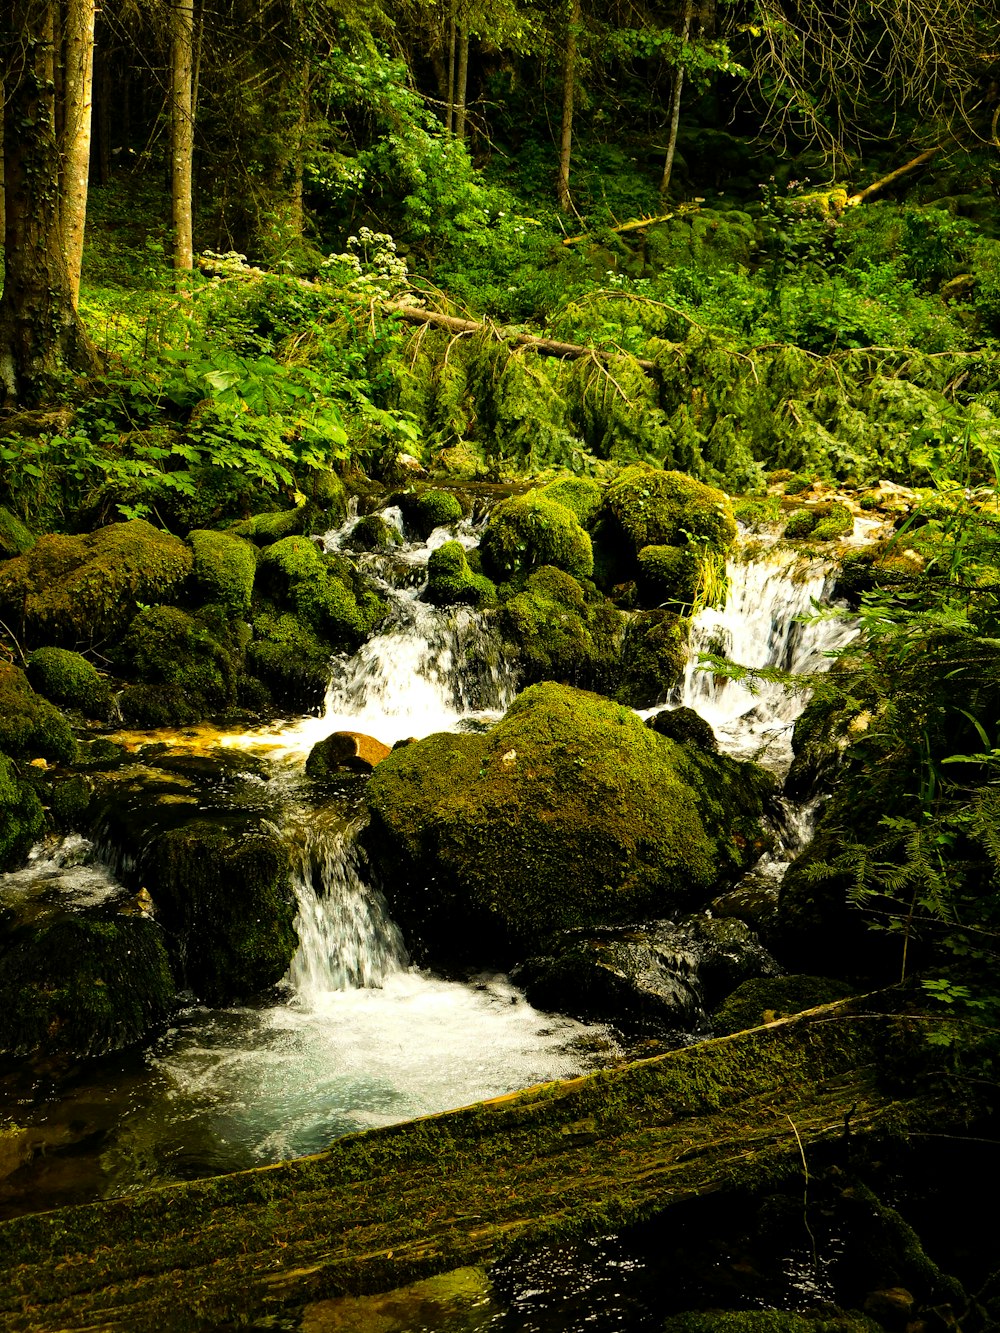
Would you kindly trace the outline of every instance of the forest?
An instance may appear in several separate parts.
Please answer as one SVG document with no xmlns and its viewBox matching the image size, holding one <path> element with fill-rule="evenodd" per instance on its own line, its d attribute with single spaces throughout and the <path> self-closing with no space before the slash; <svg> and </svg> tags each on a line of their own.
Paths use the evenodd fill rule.
<svg viewBox="0 0 1000 1333">
<path fill-rule="evenodd" d="M 990 1209 L 1000 1178 L 1000 12 L 984 0 L 403 0 L 8 0 L 0 17 L 0 1269 L 0 1329 L 293 1329 L 393 1333 L 703 1333 L 979 1333 L 1000 1328 L 1000 1270 Z"/>
</svg>

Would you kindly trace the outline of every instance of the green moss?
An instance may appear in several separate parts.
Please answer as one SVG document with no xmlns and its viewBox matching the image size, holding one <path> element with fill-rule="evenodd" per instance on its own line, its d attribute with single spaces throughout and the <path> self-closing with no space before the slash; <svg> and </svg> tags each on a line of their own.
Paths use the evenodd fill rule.
<svg viewBox="0 0 1000 1333">
<path fill-rule="evenodd" d="M 681 905 L 706 901 L 715 885 L 729 881 L 738 870 L 734 839 L 741 838 L 743 866 L 752 854 L 742 830 L 758 821 L 763 803 L 753 767 L 704 755 L 690 755 L 644 726 L 634 713 L 595 695 L 551 683 L 526 689 L 494 731 L 485 736 L 433 736 L 396 751 L 375 769 L 365 794 L 372 818 L 366 838 L 400 919 L 442 955 L 495 951 L 506 943 L 531 944 L 559 929 L 668 914 Z M 711 800 L 704 793 L 714 782 L 718 790 Z"/>
<path fill-rule="evenodd" d="M 344 483 L 338 475 L 329 469 L 309 470 L 301 482 L 301 488 L 308 498 L 311 512 L 306 529 L 311 532 L 325 531 L 340 526 L 347 517 L 348 497 Z"/>
<path fill-rule="evenodd" d="M 27 663 L 27 677 L 33 688 L 53 702 L 77 709 L 89 717 L 105 721 L 109 717 L 112 704 L 111 691 L 106 681 L 99 676 L 94 666 L 83 656 L 70 650 L 48 647 L 36 649 L 30 656 Z"/>
<path fill-rule="evenodd" d="M 524 577 L 539 566 L 551 565 L 578 578 L 589 578 L 593 571 L 593 553 L 590 538 L 581 526 L 572 510 L 548 498 L 540 491 L 531 491 L 525 495 L 511 497 L 494 508 L 480 543 L 484 572 L 496 580 Z"/>
<path fill-rule="evenodd" d="M 13 869 L 22 861 L 29 848 L 41 834 L 44 824 L 44 815 L 40 801 L 33 787 L 21 778 L 15 765 L 5 754 L 0 753 L 0 871 Z"/>
<path fill-rule="evenodd" d="M 621 676 L 616 698 L 634 708 L 645 708 L 664 701 L 672 688 L 682 679 L 687 660 L 687 625 L 678 615 L 666 610 L 640 611 L 630 617 L 627 624 L 622 651 Z"/>
<path fill-rule="evenodd" d="M 421 540 L 426 540 L 435 528 L 454 524 L 463 517 L 464 510 L 461 502 L 453 492 L 434 489 L 429 489 L 418 492 L 409 492 L 397 497 L 407 530 Z"/>
<path fill-rule="evenodd" d="M 34 691 L 22 669 L 0 662 L 0 746 L 8 755 L 31 757 L 41 756 L 67 762 L 72 760 L 76 751 L 75 739 L 68 721 L 58 709 Z"/>
<path fill-rule="evenodd" d="M 147 686 L 168 687 L 174 699 L 179 693 L 195 716 L 203 717 L 231 706 L 235 700 L 236 661 L 197 618 L 175 607 L 162 606 L 144 609 L 136 616 L 115 655 L 116 661 L 125 673 Z M 126 690 L 119 701 L 124 716 L 138 722 L 134 707 L 135 696 Z"/>
<path fill-rule="evenodd" d="M 355 650 L 371 634 L 376 624 L 386 614 L 386 604 L 346 561 L 324 554 L 314 542 L 304 537 L 292 536 L 278 541 L 265 552 L 261 561 L 258 578 L 264 592 L 287 604 L 299 619 L 330 641 L 335 650 Z"/>
<path fill-rule="evenodd" d="M 25 525 L 7 509 L 0 505 L 0 560 L 9 559 L 27 552 L 35 542 L 35 537 Z"/>
<path fill-rule="evenodd" d="M 497 618 L 498 629 L 518 662 L 522 680 L 528 684 L 548 679 L 604 691 L 613 689 L 619 675 L 623 616 L 601 598 L 589 600 L 582 585 L 570 575 L 551 566 L 544 566 L 530 574 L 523 590 L 504 603 Z"/>
<path fill-rule="evenodd" d="M 646 546 L 638 553 L 638 568 L 637 587 L 644 606 L 665 606 L 674 610 L 690 610 L 694 602 L 700 579 L 700 567 L 698 557 L 689 546 Z"/>
<path fill-rule="evenodd" d="M 605 520 L 604 539 L 622 543 L 626 555 L 634 562 L 643 548 L 651 546 L 675 546 L 691 543 L 721 554 L 728 550 L 736 538 L 737 530 L 728 499 L 724 493 L 681 472 L 660 470 L 645 464 L 638 464 L 621 472 L 606 492 L 602 514 Z"/>
<path fill-rule="evenodd" d="M 591 478 L 568 476 L 542 487 L 541 493 L 546 499 L 554 501 L 571 510 L 583 528 L 589 528 L 599 510 L 603 500 L 603 488 Z"/>
<path fill-rule="evenodd" d="M 496 602 L 497 595 L 495 586 L 491 580 L 471 570 L 464 548 L 458 541 L 451 541 L 444 544 L 431 553 L 428 563 L 428 583 L 423 595 L 423 600 L 439 606 L 458 604 L 480 607 L 492 605 Z"/>
<path fill-rule="evenodd" d="M 714 1310 L 703 1312 L 689 1312 L 668 1317 L 662 1328 L 662 1333 L 883 1333 L 882 1325 L 865 1315 L 857 1312 L 839 1312 L 820 1315 L 801 1314 L 782 1311 L 731 1311 Z"/>
<path fill-rule="evenodd" d="M 111 641 L 125 629 L 140 605 L 165 601 L 180 591 L 193 567 L 192 551 L 183 541 L 140 520 L 111 525 L 86 536 L 47 535 L 40 538 L 30 551 L 0 567 L 0 614 L 28 645 L 42 643 L 68 647 Z"/>
<path fill-rule="evenodd" d="M 146 918 L 117 917 L 107 920 L 67 917 L 18 927 L 0 941 L 0 1051 L 9 1056 L 69 1054 L 79 1057 L 103 1055 L 143 1041 L 154 1027 L 165 1020 L 174 1004 L 174 986 L 159 926 Z"/>
<path fill-rule="evenodd" d="M 794 474 L 787 479 L 783 489 L 785 495 L 799 495 L 811 489 L 815 478 L 811 475 L 803 474 Z M 775 480 L 779 479 L 775 476 Z"/>
<path fill-rule="evenodd" d="M 288 849 L 275 834 L 226 828 L 206 819 L 199 819 L 167 831 L 143 852 L 141 868 L 174 955 L 180 980 L 207 1003 L 221 1003 L 258 994 L 277 983 L 286 972 L 297 945 Z"/>
<path fill-rule="evenodd" d="M 853 995 L 852 988 L 840 980 L 801 974 L 779 977 L 752 978 L 739 985 L 714 1012 L 712 1022 L 714 1031 L 720 1035 L 745 1030 Z"/>
<path fill-rule="evenodd" d="M 811 508 L 800 508 L 792 512 L 785 524 L 784 535 L 788 540 L 808 537 L 813 531 L 817 522 L 817 512 Z"/>
<path fill-rule="evenodd" d="M 854 520 L 850 509 L 842 503 L 834 502 L 805 507 L 795 510 L 786 522 L 784 536 L 789 539 L 809 537 L 815 540 L 833 540 L 849 534 L 853 531 Z"/>
<path fill-rule="evenodd" d="M 330 677 L 330 665 L 333 652 L 332 646 L 294 616 L 266 606 L 255 615 L 252 622 L 254 638 L 247 650 L 247 665 L 270 689 L 276 702 L 283 706 L 303 711 L 309 710 L 322 703 Z"/>
<path fill-rule="evenodd" d="M 244 615 L 250 607 L 257 562 L 254 548 L 245 541 L 228 533 L 212 530 L 194 530 L 187 535 L 194 552 L 193 585 L 203 601 L 221 603 L 236 614 Z"/>
<path fill-rule="evenodd" d="M 713 753 L 718 751 L 718 743 L 711 725 L 692 708 L 683 706 L 675 708 L 666 709 L 648 718 L 646 724 L 659 734 L 686 745 L 691 745 Z"/>
<path fill-rule="evenodd" d="M 259 546 L 268 546 L 286 537 L 302 534 L 306 529 L 309 517 L 309 508 L 303 505 L 293 509 L 274 511 L 257 514 L 234 525 L 230 530 L 233 535 L 247 539 Z"/>
<path fill-rule="evenodd" d="M 402 538 L 398 530 L 379 515 L 373 514 L 361 518 L 352 530 L 347 543 L 351 549 L 359 551 L 385 552 L 402 543 Z"/>
</svg>

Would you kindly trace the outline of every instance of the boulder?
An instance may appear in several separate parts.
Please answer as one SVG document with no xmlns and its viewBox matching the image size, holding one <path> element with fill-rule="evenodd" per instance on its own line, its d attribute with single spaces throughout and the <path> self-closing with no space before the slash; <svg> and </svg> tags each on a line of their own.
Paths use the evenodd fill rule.
<svg viewBox="0 0 1000 1333">
<path fill-rule="evenodd" d="M 221 712 L 235 703 L 239 653 L 235 644 L 222 644 L 201 617 L 171 606 L 158 606 L 140 610 L 114 654 L 119 669 L 141 683 L 125 689 L 118 700 L 123 720 L 137 726 L 186 725 Z"/>
<path fill-rule="evenodd" d="M 346 770 L 354 772 L 369 773 L 392 752 L 390 747 L 366 734 L 350 731 L 339 731 L 332 734 L 312 747 L 306 762 L 306 774 L 313 779 L 322 780 L 334 773 Z"/>
<path fill-rule="evenodd" d="M 71 650 L 44 646 L 34 651 L 27 661 L 27 677 L 34 689 L 54 703 L 77 709 L 87 717 L 105 721 L 109 718 L 112 708 L 112 696 L 110 687 L 89 660 Z"/>
<path fill-rule="evenodd" d="M 277 541 L 263 552 L 258 572 L 259 592 L 271 598 L 332 645 L 333 650 L 353 651 L 370 636 L 376 624 L 386 614 L 386 604 L 363 577 L 346 560 L 325 554 L 315 542 L 303 536 L 290 536 Z"/>
<path fill-rule="evenodd" d="M 193 586 L 201 600 L 220 604 L 236 615 L 245 615 L 250 607 L 257 562 L 255 548 L 248 542 L 229 533 L 211 530 L 194 530 L 187 535 L 194 553 Z"/>
<path fill-rule="evenodd" d="M 517 661 L 522 682 L 529 684 L 544 680 L 554 680 L 611 693 L 616 687 L 621 668 L 624 617 L 589 585 L 589 592 L 569 574 L 552 566 L 544 566 L 530 574 L 523 589 L 504 603 L 497 616 L 497 625 L 511 656 Z"/>
<path fill-rule="evenodd" d="M 628 618 L 621 657 L 621 674 L 616 698 L 634 708 L 647 708 L 665 701 L 673 688 L 682 680 L 687 661 L 687 622 L 669 610 L 649 610 L 634 613 Z"/>
<path fill-rule="evenodd" d="M 458 605 L 469 605 L 477 608 L 495 603 L 497 595 L 495 586 L 491 580 L 471 569 L 465 550 L 459 541 L 449 541 L 433 551 L 429 557 L 427 586 L 423 594 L 423 600 L 437 606 Z"/>
<path fill-rule="evenodd" d="M 35 692 L 23 670 L 8 663 L 0 662 L 0 748 L 9 755 L 28 758 L 42 757 L 67 762 L 75 756 L 76 746 L 71 726 L 59 709 Z"/>
<path fill-rule="evenodd" d="M 435 735 L 395 751 L 373 772 L 365 793 L 371 820 L 364 837 L 396 916 L 416 946 L 441 958 L 486 959 L 534 950 L 561 930 L 656 918 L 704 904 L 747 869 L 772 842 L 763 819 L 773 794 L 774 780 L 755 766 L 679 745 L 652 732 L 633 712 L 598 696 L 566 686 L 541 683 L 526 690 L 491 733 Z"/>
<path fill-rule="evenodd" d="M 13 761 L 0 752 L 0 871 L 9 870 L 18 865 L 33 842 L 37 839 L 44 825 L 44 814 L 40 800 L 33 786 L 23 779 Z"/>
<path fill-rule="evenodd" d="M 684 706 L 671 709 L 664 709 L 647 718 L 646 725 L 661 735 L 666 736 L 680 743 L 693 745 L 710 753 L 718 753 L 718 742 L 711 724 L 692 708 Z"/>
<path fill-rule="evenodd" d="M 524 578 L 534 569 L 547 565 L 563 570 L 576 578 L 589 578 L 593 571 L 593 553 L 590 538 L 571 509 L 546 496 L 544 491 L 535 490 L 503 501 L 494 508 L 480 542 L 480 548 L 484 572 L 496 581 Z"/>
<path fill-rule="evenodd" d="M 727 495 L 681 472 L 660 470 L 647 464 L 637 464 L 622 471 L 606 492 L 595 540 L 605 546 L 612 545 L 612 563 L 620 562 L 624 568 L 633 570 L 643 548 L 688 545 L 720 554 L 728 550 L 736 539 L 737 529 Z"/>
<path fill-rule="evenodd" d="M 0 566 L 0 615 L 17 633 L 25 645 L 48 644 L 75 648 L 101 641 L 112 641 L 124 631 L 142 604 L 150 605 L 169 600 L 185 585 L 193 566 L 192 550 L 182 541 L 138 518 L 127 523 L 113 524 L 85 536 L 45 535 L 26 553 Z"/>
<path fill-rule="evenodd" d="M 409 492 L 393 497 L 401 510 L 407 532 L 424 542 L 436 528 L 455 524 L 463 517 L 464 511 L 461 501 L 452 492 L 435 489 L 427 489 L 417 492 Z"/>
<path fill-rule="evenodd" d="M 603 500 L 603 488 L 593 479 L 585 477 L 567 476 L 559 479 L 541 488 L 541 493 L 546 499 L 554 501 L 571 510 L 583 528 L 589 528 L 597 515 Z"/>
<path fill-rule="evenodd" d="M 359 519 L 351 532 L 346 544 L 350 549 L 361 552 L 383 552 L 388 551 L 401 544 L 403 539 L 398 529 L 377 514 L 370 514 Z"/>
<path fill-rule="evenodd" d="M 745 979 L 725 998 L 712 1014 L 712 1027 L 715 1034 L 723 1035 L 752 1028 L 850 996 L 854 993 L 850 986 L 839 980 L 802 974 L 780 976 L 764 976 Z"/>
</svg>

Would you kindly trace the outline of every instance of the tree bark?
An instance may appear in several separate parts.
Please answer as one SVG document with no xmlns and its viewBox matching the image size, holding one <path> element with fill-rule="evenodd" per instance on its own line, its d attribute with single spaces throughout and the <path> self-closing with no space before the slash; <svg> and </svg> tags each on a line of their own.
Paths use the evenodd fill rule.
<svg viewBox="0 0 1000 1333">
<path fill-rule="evenodd" d="M 450 132 L 454 129 L 455 109 L 456 72 L 457 23 L 456 18 L 456 0 L 451 0 L 447 32 L 448 50 L 447 73 L 447 103 L 445 125 L 446 131 Z"/>
<path fill-rule="evenodd" d="M 174 238 L 174 267 L 179 272 L 190 271 L 193 266 L 192 182 L 193 172 L 193 73 L 194 39 L 193 0 L 173 0 L 171 15 L 171 66 L 170 95 L 172 136 L 171 167 Z"/>
<path fill-rule="evenodd" d="M 575 98 L 577 51 L 577 33 L 581 20 L 581 0 L 571 0 L 571 5 L 564 50 L 563 98 L 560 140 L 560 152 L 557 185 L 557 197 L 559 208 L 564 212 L 571 212 L 572 203 L 569 185 L 572 149 L 572 130 Z"/>
<path fill-rule="evenodd" d="M 465 138 L 469 45 L 469 26 L 464 22 L 459 25 L 455 100 L 454 129 L 455 136 L 460 140 Z"/>
<path fill-rule="evenodd" d="M 79 296 L 90 166 L 94 48 L 95 0 L 68 0 L 65 28 L 65 99 L 63 117 L 63 172 L 62 217 L 67 266 L 72 296 L 75 305 Z"/>
<path fill-rule="evenodd" d="M 679 61 L 676 70 L 673 90 L 672 94 L 668 141 L 660 190 L 661 196 L 665 196 L 669 188 L 676 150 L 684 75 L 683 64 Z M 682 48 L 686 45 L 689 39 L 693 10 L 693 0 L 686 0 L 681 35 Z"/>
<path fill-rule="evenodd" d="M 75 309 L 64 248 L 59 199 L 60 155 L 55 137 L 49 16 L 28 0 L 15 0 L 12 25 L 4 39 L 5 94 L 4 99 L 5 257 L 4 287 L 0 301 L 0 406 L 42 399 L 55 376 L 62 370 L 95 371 L 99 360 Z"/>
</svg>

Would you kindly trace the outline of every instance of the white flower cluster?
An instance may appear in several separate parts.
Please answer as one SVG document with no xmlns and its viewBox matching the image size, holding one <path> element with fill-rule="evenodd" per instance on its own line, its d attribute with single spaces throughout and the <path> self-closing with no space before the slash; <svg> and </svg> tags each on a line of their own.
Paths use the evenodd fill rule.
<svg viewBox="0 0 1000 1333">
<path fill-rule="evenodd" d="M 331 277 L 352 288 L 373 290 L 386 295 L 398 293 L 408 287 L 408 269 L 405 260 L 396 253 L 396 245 L 391 235 L 373 231 L 367 227 L 361 227 L 356 235 L 348 236 L 346 252 L 329 255 L 320 267 Z"/>
</svg>

